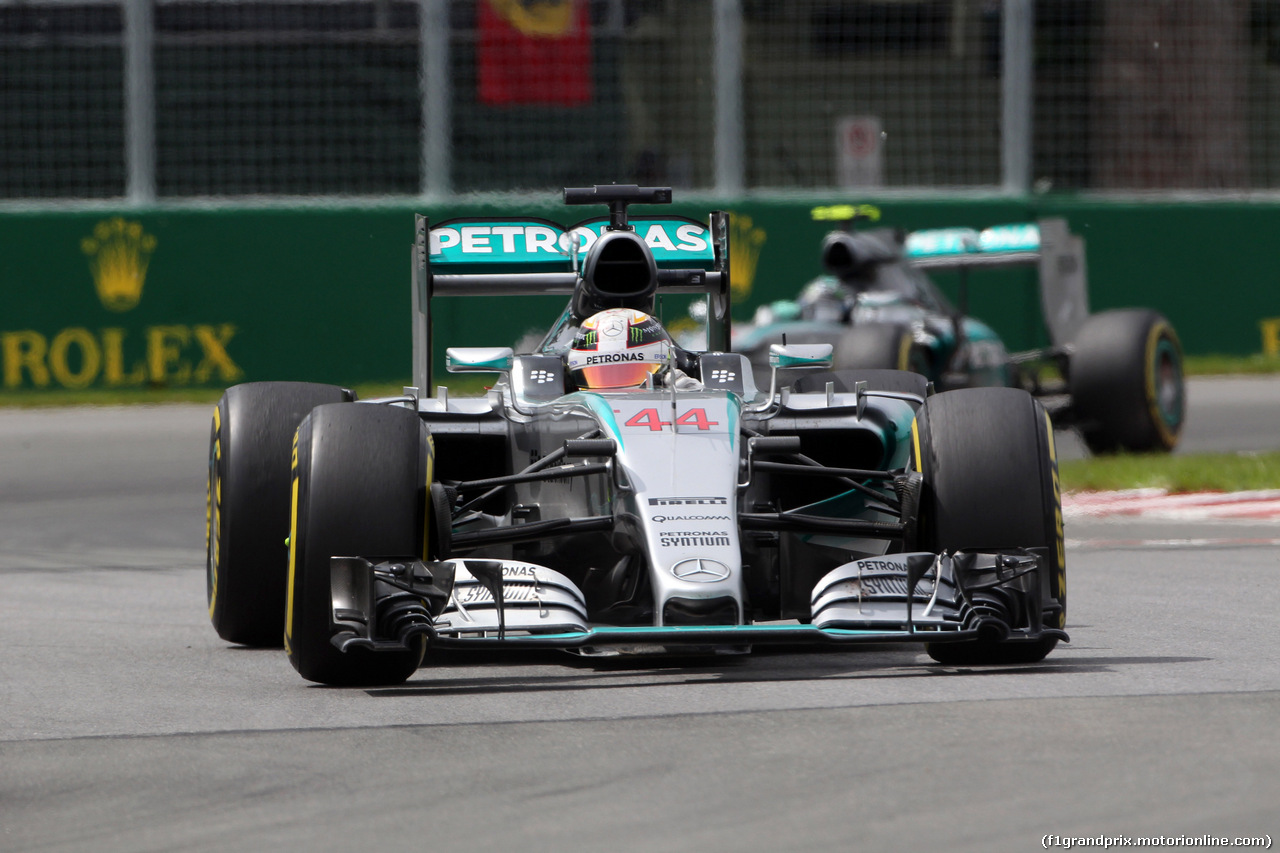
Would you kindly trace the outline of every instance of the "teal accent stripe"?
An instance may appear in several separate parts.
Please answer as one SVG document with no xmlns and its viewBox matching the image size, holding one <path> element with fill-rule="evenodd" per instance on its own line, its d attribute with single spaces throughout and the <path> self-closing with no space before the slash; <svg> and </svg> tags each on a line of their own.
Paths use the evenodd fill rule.
<svg viewBox="0 0 1280 853">
<path fill-rule="evenodd" d="M 981 253 L 986 254 L 999 254 L 1003 252 L 1019 252 L 1038 251 L 1040 247 L 1039 227 L 1034 222 L 990 227 L 980 231 L 969 228 L 952 228 L 930 229 L 913 232 L 907 235 L 904 250 L 906 256 L 912 258 L 924 258 Z"/>
<path fill-rule="evenodd" d="M 598 394 L 583 392 L 578 392 L 575 396 L 580 396 L 586 405 L 617 443 L 619 452 L 624 448 L 624 442 L 611 405 Z"/>
<path fill-rule="evenodd" d="M 728 391 L 724 392 L 727 401 L 728 419 L 727 425 L 731 449 L 736 449 L 738 436 L 738 423 L 740 416 L 740 408 L 742 401 Z"/>
<path fill-rule="evenodd" d="M 866 629 L 844 629 L 834 628 L 822 629 L 799 625 L 756 625 L 704 626 L 667 626 L 597 627 L 584 632 L 572 632 L 531 635 L 531 639 L 555 639 L 574 640 L 586 637 L 608 638 L 613 637 L 641 637 L 646 634 L 667 633 L 676 632 L 689 635 L 710 634 L 775 632 L 779 633 L 812 634 L 815 638 L 824 635 L 861 636 L 899 636 L 919 639 L 924 632 L 915 632 Z M 508 637 L 508 642 L 518 642 L 521 637 Z M 947 632 L 937 632 L 943 635 Z"/>
</svg>

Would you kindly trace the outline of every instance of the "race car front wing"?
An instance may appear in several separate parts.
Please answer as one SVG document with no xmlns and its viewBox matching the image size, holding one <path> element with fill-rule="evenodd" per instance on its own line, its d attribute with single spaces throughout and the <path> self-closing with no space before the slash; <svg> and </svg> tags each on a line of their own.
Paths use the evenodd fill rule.
<svg viewBox="0 0 1280 853">
<path fill-rule="evenodd" d="M 437 562 L 388 559 L 375 562 L 362 557 L 331 558 L 332 599 L 331 642 L 340 650 L 404 651 L 423 634 L 438 647 L 530 647 L 588 651 L 618 649 L 651 651 L 760 645 L 986 641 L 1014 643 L 1053 638 L 1069 640 L 1065 631 L 1044 625 L 1044 615 L 1057 606 L 1042 595 L 1045 549 L 1011 549 L 997 552 L 905 553 L 855 560 L 830 571 L 813 587 L 811 622 L 773 622 L 734 625 L 626 626 L 590 624 L 584 595 L 567 577 L 546 567 L 510 560 L 455 559 Z"/>
</svg>

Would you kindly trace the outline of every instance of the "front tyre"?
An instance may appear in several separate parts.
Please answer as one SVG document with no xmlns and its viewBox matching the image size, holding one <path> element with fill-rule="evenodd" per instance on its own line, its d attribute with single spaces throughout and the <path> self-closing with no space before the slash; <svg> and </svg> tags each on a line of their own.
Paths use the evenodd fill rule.
<svg viewBox="0 0 1280 853">
<path fill-rule="evenodd" d="M 919 411 L 913 429 L 915 467 L 923 476 L 919 529 L 923 549 L 937 552 L 960 550 L 996 551 L 1002 549 L 1044 547 L 1048 555 L 1048 597 L 1043 596 L 1043 625 L 1059 628 L 1065 626 L 1066 602 L 1065 553 L 1057 464 L 1050 419 L 1042 406 L 1024 390 L 1007 388 L 980 388 L 945 392 L 929 398 Z M 994 642 L 985 640 L 926 644 L 926 652 L 937 662 L 953 665 L 1031 663 L 1043 659 L 1058 642 L 1053 636 L 1033 641 Z"/>
<path fill-rule="evenodd" d="M 298 424 L 315 406 L 349 400 L 349 393 L 335 386 L 298 382 L 258 382 L 229 387 L 215 408 L 211 431 L 206 515 L 207 597 L 210 618 L 219 636 L 230 642 L 253 646 L 280 646 L 283 629 L 290 499 L 290 445 Z"/>
<path fill-rule="evenodd" d="M 1185 416 L 1185 390 L 1182 349 L 1175 331 L 1164 317 L 1151 309 L 1126 309 L 1103 312 L 1089 317 L 1077 334 L 1068 367 L 1068 383 L 1076 419 L 1086 444 L 1095 453 L 1126 451 L 1139 452 L 1172 450 L 1179 440 Z"/>
<path fill-rule="evenodd" d="M 395 406 L 361 404 L 318 407 L 299 425 L 293 454 L 292 509 L 284 647 L 293 666 L 307 680 L 335 686 L 397 685 L 411 676 L 422 660 L 426 640 L 419 637 L 413 650 L 373 652 L 359 647 L 343 653 L 331 644 L 331 606 L 330 557 L 355 556 L 371 559 L 414 556 L 425 559 L 435 550 L 429 540 L 429 485 L 433 475 L 434 451 L 425 425 L 414 411 Z"/>
</svg>

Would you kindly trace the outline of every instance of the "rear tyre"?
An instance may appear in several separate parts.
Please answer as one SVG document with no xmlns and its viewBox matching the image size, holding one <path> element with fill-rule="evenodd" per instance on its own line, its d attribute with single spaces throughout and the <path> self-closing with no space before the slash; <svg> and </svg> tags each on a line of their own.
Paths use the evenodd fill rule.
<svg viewBox="0 0 1280 853">
<path fill-rule="evenodd" d="M 1126 309 L 1105 312 L 1089 317 L 1076 336 L 1074 353 L 1069 361 L 1069 388 L 1077 422 L 1086 444 L 1097 454 L 1119 450 L 1137 452 L 1172 450 L 1178 442 L 1185 417 L 1185 390 L 1182 349 L 1174 329 L 1162 315 L 1150 309 Z"/>
<path fill-rule="evenodd" d="M 1024 390 L 1005 388 L 978 388 L 941 393 L 929 398 L 919 412 L 913 429 L 918 442 L 914 466 L 923 476 L 919 530 L 922 548 L 935 551 L 1046 547 L 1049 555 L 1049 604 L 1042 613 L 1047 627 L 1064 627 L 1066 610 L 1065 555 L 1057 465 L 1050 419 L 1041 405 Z M 1041 660 L 1057 645 L 1056 637 L 1030 642 L 994 642 L 985 640 L 926 644 L 926 652 L 937 662 L 954 665 L 1029 663 Z"/>
<path fill-rule="evenodd" d="M 835 369 L 878 369 L 907 370 L 928 375 L 929 363 L 927 353 L 915 343 L 911 330 L 906 326 L 889 323 L 867 323 L 852 326 L 843 335 L 835 347 L 833 355 L 833 365 Z"/>
<path fill-rule="evenodd" d="M 428 489 L 433 473 L 434 454 L 426 427 L 415 412 L 397 406 L 371 405 L 319 406 L 298 427 L 293 474 L 293 513 L 286 610 L 285 647 L 292 664 L 302 677 L 318 683 L 342 686 L 394 685 L 409 679 L 422 660 L 425 640 L 409 651 L 374 652 L 357 648 L 343 653 L 330 643 L 331 605 L 330 558 L 334 556 L 389 557 L 427 557 L 430 552 L 428 516 L 433 513 Z"/>
<path fill-rule="evenodd" d="M 335 386 L 296 382 L 261 382 L 233 386 L 224 393 L 214 412 L 211 433 L 206 513 L 207 591 L 210 618 L 219 636 L 230 642 L 253 646 L 280 646 L 282 642 L 288 551 L 290 492 L 290 445 L 298 423 L 316 406 L 348 399 L 347 392 Z"/>
</svg>

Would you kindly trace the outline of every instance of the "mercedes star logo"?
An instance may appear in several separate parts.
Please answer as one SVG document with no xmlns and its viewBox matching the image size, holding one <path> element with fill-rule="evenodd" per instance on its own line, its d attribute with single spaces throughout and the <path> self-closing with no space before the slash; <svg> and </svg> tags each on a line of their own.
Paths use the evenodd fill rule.
<svg viewBox="0 0 1280 853">
<path fill-rule="evenodd" d="M 703 558 L 691 558 L 679 562 L 671 570 L 673 575 L 682 580 L 694 582 L 711 583 L 727 579 L 730 575 L 730 569 L 720 562 Z"/>
</svg>

